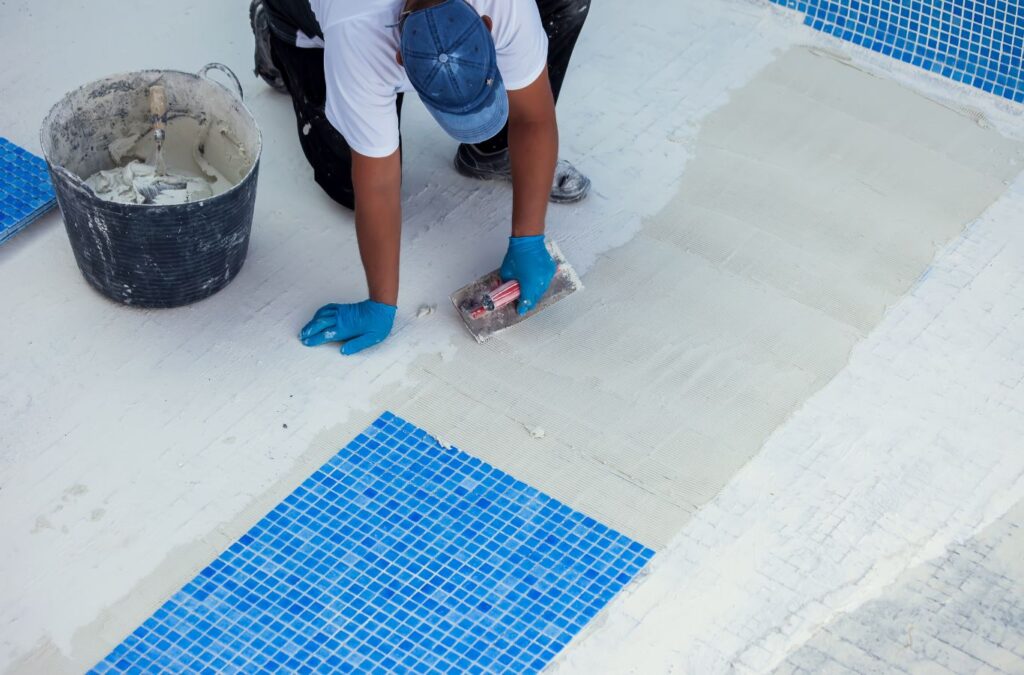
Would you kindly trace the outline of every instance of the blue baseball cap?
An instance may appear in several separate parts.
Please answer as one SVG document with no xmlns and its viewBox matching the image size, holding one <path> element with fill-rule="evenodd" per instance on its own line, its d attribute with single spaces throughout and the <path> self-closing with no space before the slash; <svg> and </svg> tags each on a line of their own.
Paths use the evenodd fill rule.
<svg viewBox="0 0 1024 675">
<path fill-rule="evenodd" d="M 410 81 L 426 107 L 439 124 L 450 136 L 463 143 L 478 143 L 492 138 L 505 126 L 509 114 L 508 97 L 498 67 L 493 37 L 481 17 L 465 0 L 446 0 L 439 4 L 403 16 L 400 46 L 403 63 Z"/>
</svg>

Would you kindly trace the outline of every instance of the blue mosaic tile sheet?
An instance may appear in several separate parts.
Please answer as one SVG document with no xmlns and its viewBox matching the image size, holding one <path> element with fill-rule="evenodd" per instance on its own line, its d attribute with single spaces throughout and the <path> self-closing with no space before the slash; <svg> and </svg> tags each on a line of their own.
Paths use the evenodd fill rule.
<svg viewBox="0 0 1024 675">
<path fill-rule="evenodd" d="M 1016 102 L 1024 102 L 1024 72 L 1022 62 L 1024 51 L 1024 0 L 771 0 L 776 3 L 806 13 L 805 23 L 816 29 Z"/>
<path fill-rule="evenodd" d="M 0 244 L 4 243 L 54 206 L 56 202 L 45 161 L 0 136 Z"/>
<path fill-rule="evenodd" d="M 654 552 L 459 450 L 443 448 L 424 431 L 387 413 L 312 476 L 157 611 L 93 669 L 94 673 L 198 672 L 537 673 L 648 563 Z"/>
</svg>

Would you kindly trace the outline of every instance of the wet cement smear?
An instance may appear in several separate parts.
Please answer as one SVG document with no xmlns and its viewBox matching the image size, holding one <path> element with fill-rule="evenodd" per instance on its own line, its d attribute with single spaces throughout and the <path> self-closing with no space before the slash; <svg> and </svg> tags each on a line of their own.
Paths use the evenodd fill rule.
<svg viewBox="0 0 1024 675">
<path fill-rule="evenodd" d="M 1024 236 L 1018 221 L 1024 202 L 1024 175 L 1019 175 L 1004 195 L 933 261 L 927 277 L 887 313 L 881 324 L 856 348 L 848 365 L 827 387 L 809 399 L 717 497 L 694 517 L 659 557 L 646 581 L 608 613 L 606 622 L 570 653 L 559 673 L 694 672 L 956 672 L 1019 673 L 1024 652 L 1020 636 L 1022 560 L 1021 524 L 1024 517 L 1024 356 L 1017 337 L 1024 332 Z"/>
<path fill-rule="evenodd" d="M 783 56 L 705 121 L 676 198 L 629 243 L 597 263 L 584 280 L 589 290 L 479 347 L 461 348 L 452 360 L 423 359 L 399 412 L 447 432 L 454 443 L 477 448 L 483 457 L 652 546 L 663 547 L 696 510 L 713 498 L 789 416 L 844 368 L 851 350 L 925 271 L 937 249 L 994 201 L 1020 167 L 1021 146 L 901 87 L 799 48 Z M 545 429 L 545 438 L 523 444 L 523 425 Z"/>
<path fill-rule="evenodd" d="M 154 164 L 134 161 L 123 167 L 99 172 L 86 180 L 86 184 L 103 200 L 128 204 L 157 204 L 161 205 L 190 203 L 204 200 L 214 196 L 213 182 L 210 178 L 191 175 L 172 169 L 160 173 Z"/>
<path fill-rule="evenodd" d="M 246 159 L 244 148 L 236 141 L 232 141 L 230 132 L 223 123 L 202 122 L 192 117 L 184 116 L 168 122 L 163 150 L 166 169 L 163 173 L 158 168 L 157 149 L 153 133 L 119 138 L 109 145 L 109 154 L 116 167 L 99 171 L 84 181 L 101 199 L 125 204 L 178 204 L 202 201 L 223 193 L 235 185 L 216 165 L 228 164 L 232 174 L 237 175 L 245 171 L 245 166 L 230 166 Z M 210 144 L 210 133 L 221 135 L 237 148 L 235 152 L 208 159 L 206 152 L 208 147 L 218 147 Z"/>
</svg>

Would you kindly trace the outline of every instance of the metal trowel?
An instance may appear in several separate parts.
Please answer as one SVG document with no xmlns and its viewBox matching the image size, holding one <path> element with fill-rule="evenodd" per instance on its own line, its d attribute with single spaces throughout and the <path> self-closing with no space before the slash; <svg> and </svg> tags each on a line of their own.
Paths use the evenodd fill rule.
<svg viewBox="0 0 1024 675">
<path fill-rule="evenodd" d="M 583 285 L 575 271 L 566 260 L 560 249 L 552 240 L 546 245 L 558 268 L 548 290 L 534 309 L 525 315 L 519 315 L 515 306 L 519 295 L 519 285 L 515 281 L 503 282 L 497 270 L 483 277 L 454 293 L 451 299 L 469 331 L 478 342 L 482 343 L 497 333 L 517 324 L 577 291 L 584 290 Z"/>
</svg>

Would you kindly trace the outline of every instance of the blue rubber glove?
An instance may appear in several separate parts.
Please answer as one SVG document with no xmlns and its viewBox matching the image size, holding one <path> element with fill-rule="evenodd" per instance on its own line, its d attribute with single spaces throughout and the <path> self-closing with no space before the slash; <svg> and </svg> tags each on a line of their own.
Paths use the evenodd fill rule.
<svg viewBox="0 0 1024 675">
<path fill-rule="evenodd" d="M 302 330 L 299 336 L 304 345 L 314 347 L 333 342 L 344 342 L 340 352 L 345 355 L 352 355 L 386 340 L 392 329 L 397 308 L 393 306 L 368 300 L 355 304 L 332 304 L 322 307 Z"/>
<path fill-rule="evenodd" d="M 547 291 L 556 272 L 557 266 L 546 247 L 544 235 L 524 237 L 511 237 L 507 254 L 501 267 L 500 274 L 503 281 L 519 281 L 521 292 L 517 308 L 520 315 L 524 315 L 533 309 Z"/>
</svg>

